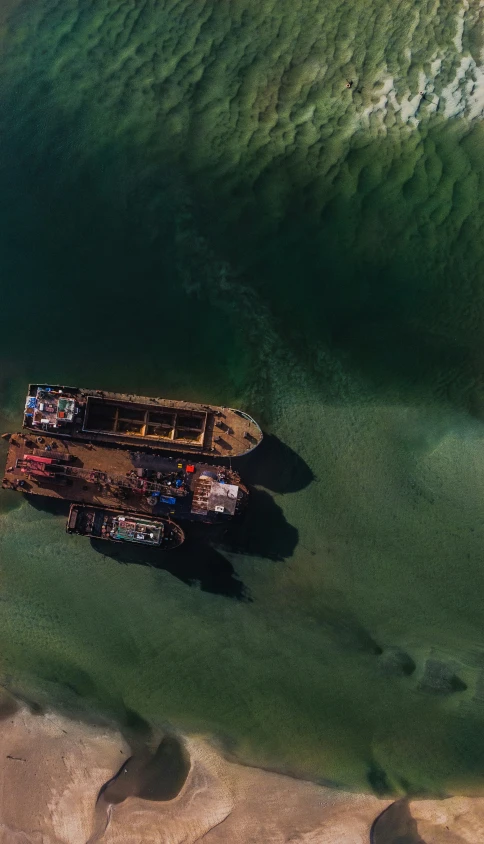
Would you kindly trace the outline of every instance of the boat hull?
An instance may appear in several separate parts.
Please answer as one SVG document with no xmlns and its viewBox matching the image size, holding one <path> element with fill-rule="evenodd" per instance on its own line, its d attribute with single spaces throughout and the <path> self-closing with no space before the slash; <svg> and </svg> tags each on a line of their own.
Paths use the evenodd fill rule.
<svg viewBox="0 0 484 844">
<path fill-rule="evenodd" d="M 31 384 L 26 398 L 23 425 L 28 430 L 63 438 L 130 447 L 216 457 L 237 457 L 248 453 L 259 445 L 263 437 L 260 427 L 252 417 L 243 411 L 231 408 L 158 398 L 56 385 Z"/>
<path fill-rule="evenodd" d="M 183 530 L 177 523 L 169 519 L 148 517 L 144 514 L 135 513 L 128 510 L 109 508 L 100 506 L 81 504 L 71 504 L 66 527 L 67 533 L 113 542 L 134 544 L 156 548 L 161 551 L 173 550 L 183 544 L 185 537 Z"/>
</svg>

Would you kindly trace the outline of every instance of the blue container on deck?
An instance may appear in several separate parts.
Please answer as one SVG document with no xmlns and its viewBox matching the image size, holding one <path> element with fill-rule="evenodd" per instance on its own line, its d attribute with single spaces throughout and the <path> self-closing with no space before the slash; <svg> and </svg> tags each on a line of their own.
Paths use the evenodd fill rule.
<svg viewBox="0 0 484 844">
<path fill-rule="evenodd" d="M 166 504 L 170 504 L 171 505 L 176 504 L 176 498 L 172 497 L 164 497 L 163 495 L 160 499 L 161 502 Z"/>
</svg>

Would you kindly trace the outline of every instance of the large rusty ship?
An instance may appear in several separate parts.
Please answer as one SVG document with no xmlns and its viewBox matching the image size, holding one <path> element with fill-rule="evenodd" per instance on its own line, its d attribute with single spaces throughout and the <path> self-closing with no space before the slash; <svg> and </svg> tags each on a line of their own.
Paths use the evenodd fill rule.
<svg viewBox="0 0 484 844">
<path fill-rule="evenodd" d="M 230 408 L 128 394 L 47 384 L 30 384 L 25 406 L 23 424 L 25 428 L 38 434 L 47 434 L 95 444 L 99 443 L 214 457 L 234 457 L 243 455 L 254 449 L 262 440 L 262 432 L 256 421 L 244 411 Z"/>
<path fill-rule="evenodd" d="M 23 431 L 10 436 L 6 468 L 1 487 L 32 495 L 60 499 L 77 504 L 123 511 L 141 516 L 203 522 L 213 524 L 226 522 L 242 511 L 247 501 L 248 493 L 237 472 L 224 466 L 192 461 L 185 455 L 174 456 L 137 451 L 57 437 L 41 435 Z"/>
</svg>

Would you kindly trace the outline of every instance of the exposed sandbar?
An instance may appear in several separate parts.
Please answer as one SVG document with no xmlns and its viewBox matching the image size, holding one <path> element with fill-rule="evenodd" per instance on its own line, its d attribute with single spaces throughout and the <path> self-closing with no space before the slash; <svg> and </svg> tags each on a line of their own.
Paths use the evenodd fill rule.
<svg viewBox="0 0 484 844">
<path fill-rule="evenodd" d="M 335 790 L 227 761 L 203 738 L 163 740 L 150 756 L 137 750 L 134 756 L 124 737 L 116 730 L 82 724 L 52 713 L 37 715 L 9 700 L 0 723 L 0 844 L 93 844 L 98 841 L 110 844 L 195 844 L 203 839 L 204 844 L 248 844 L 255 841 L 267 844 L 370 844 L 395 844 L 404 837 L 407 844 L 466 842 L 473 844 L 484 837 L 484 798 L 455 797 L 443 800 L 401 801 L 382 800 L 370 794 L 357 794 Z"/>
</svg>

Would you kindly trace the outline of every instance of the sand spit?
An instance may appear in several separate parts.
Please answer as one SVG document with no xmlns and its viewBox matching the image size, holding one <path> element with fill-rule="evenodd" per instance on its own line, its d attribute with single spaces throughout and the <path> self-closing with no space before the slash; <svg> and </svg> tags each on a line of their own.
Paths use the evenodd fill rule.
<svg viewBox="0 0 484 844">
<path fill-rule="evenodd" d="M 484 839 L 484 798 L 453 797 L 441 800 L 399 801 L 382 800 L 372 795 L 338 791 L 226 761 L 202 738 L 191 738 L 185 744 L 191 761 L 188 777 L 178 796 L 166 802 L 129 796 L 112 804 L 98 799 L 102 787 L 118 773 L 121 778 L 131 750 L 119 732 L 80 724 L 54 714 L 34 715 L 26 708 L 3 707 L 0 729 L 1 780 L 0 791 L 0 844 L 159 844 L 223 844 L 250 844 L 396 844 L 405 840 L 406 844 L 456 844 Z"/>
</svg>

